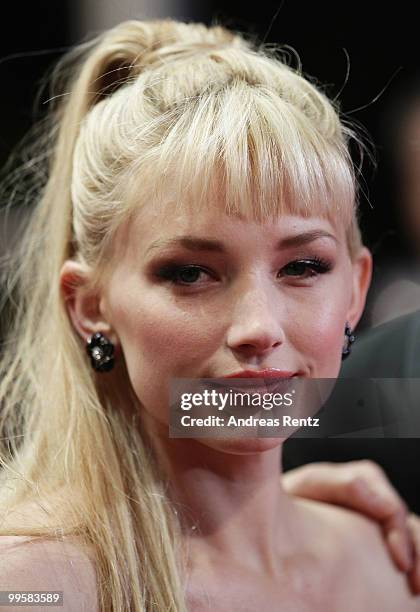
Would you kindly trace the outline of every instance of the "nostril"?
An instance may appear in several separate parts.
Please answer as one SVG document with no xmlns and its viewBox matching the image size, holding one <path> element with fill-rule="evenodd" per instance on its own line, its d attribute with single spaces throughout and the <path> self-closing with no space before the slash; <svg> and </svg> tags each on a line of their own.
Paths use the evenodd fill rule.
<svg viewBox="0 0 420 612">
<path fill-rule="evenodd" d="M 228 347 L 232 350 L 244 351 L 248 354 L 252 352 L 264 353 L 273 349 L 281 345 L 284 340 L 284 332 L 283 327 L 277 317 L 247 316 L 240 316 L 228 330 L 226 341 Z"/>
<path fill-rule="evenodd" d="M 268 341 L 260 341 L 239 343 L 235 345 L 230 344 L 230 348 L 235 352 L 246 354 L 248 356 L 253 355 L 262 355 L 267 353 L 271 351 L 282 344 L 280 340 L 274 342 Z"/>
</svg>

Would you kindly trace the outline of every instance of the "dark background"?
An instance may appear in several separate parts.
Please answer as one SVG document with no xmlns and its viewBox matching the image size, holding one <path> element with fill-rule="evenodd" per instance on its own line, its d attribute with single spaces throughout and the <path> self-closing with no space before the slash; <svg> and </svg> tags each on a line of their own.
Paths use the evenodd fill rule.
<svg viewBox="0 0 420 612">
<path fill-rule="evenodd" d="M 378 276 L 387 258 L 400 258 L 409 262 L 410 252 L 400 228 L 398 218 L 399 199 L 393 160 L 393 130 L 406 95 L 418 81 L 420 72 L 419 22 L 415 12 L 415 3 L 403 2 L 387 4 L 380 2 L 304 2 L 300 1 L 240 3 L 226 1 L 222 4 L 210 1 L 195 3 L 191 0 L 182 5 L 174 16 L 209 23 L 213 17 L 230 27 L 257 35 L 268 43 L 286 44 L 294 48 L 300 56 L 304 72 L 327 86 L 326 90 L 332 98 L 339 94 L 342 113 L 365 127 L 376 145 L 377 171 L 369 163 L 364 166 L 365 183 L 361 200 L 362 225 L 365 241 L 375 255 L 375 276 L 370 296 L 374 295 Z M 33 104 L 39 83 L 46 70 L 55 62 L 66 47 L 78 41 L 73 29 L 74 11 L 69 0 L 51 1 L 36 3 L 13 3 L 2 8 L 2 34 L 0 45 L 0 81 L 2 85 L 0 100 L 0 161 L 2 165 L 14 146 L 27 130 L 34 119 L 42 116 L 43 108 L 34 113 Z M 319 459 L 347 460 L 353 458 L 371 457 L 383 465 L 394 483 L 416 511 L 420 513 L 418 462 L 419 441 L 407 440 L 333 440 L 295 441 L 294 454 L 286 455 L 286 467 L 293 467 L 301 462 Z M 122 15 L 123 19 L 137 16 L 136 9 Z M 368 325 L 362 321 L 361 328 Z"/>
<path fill-rule="evenodd" d="M 39 83 L 45 72 L 71 42 L 69 1 L 65 0 L 59 2 L 47 1 L 37 3 L 9 3 L 2 10 L 3 26 L 0 41 L 0 81 L 2 85 L 2 94 L 0 98 L 0 119 L 1 123 L 0 134 L 0 162 L 2 166 L 14 146 L 26 132 L 34 119 L 42 115 L 42 109 L 34 114 L 34 103 Z"/>
</svg>

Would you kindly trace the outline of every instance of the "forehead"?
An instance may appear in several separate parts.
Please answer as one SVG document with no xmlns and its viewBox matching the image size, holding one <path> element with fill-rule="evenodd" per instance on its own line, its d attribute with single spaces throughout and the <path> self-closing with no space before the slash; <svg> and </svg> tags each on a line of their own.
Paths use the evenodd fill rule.
<svg viewBox="0 0 420 612">
<path fill-rule="evenodd" d="M 274 214 L 261 221 L 239 213 L 231 214 L 227 213 L 223 206 L 215 206 L 197 210 L 191 205 L 177 207 L 168 205 L 145 207 L 138 211 L 127 225 L 124 234 L 120 239 L 137 258 L 171 244 L 171 240 L 186 236 L 220 241 L 224 243 L 232 249 L 241 244 L 252 248 L 253 244 L 257 249 L 280 240 L 311 232 L 328 233 L 333 235 L 339 244 L 345 242 L 345 232 L 343 223 L 339 219 L 335 221 L 318 216 L 305 217 L 293 214 Z"/>
</svg>

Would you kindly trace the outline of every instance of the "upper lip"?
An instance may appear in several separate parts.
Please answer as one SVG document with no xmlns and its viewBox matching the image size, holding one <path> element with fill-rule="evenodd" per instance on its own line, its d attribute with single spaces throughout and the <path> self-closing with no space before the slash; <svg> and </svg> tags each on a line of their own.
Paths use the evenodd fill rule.
<svg viewBox="0 0 420 612">
<path fill-rule="evenodd" d="M 291 371 L 287 371 L 274 368 L 265 368 L 267 369 L 255 370 L 241 370 L 237 372 L 231 373 L 220 378 L 291 378 L 295 373 Z"/>
</svg>

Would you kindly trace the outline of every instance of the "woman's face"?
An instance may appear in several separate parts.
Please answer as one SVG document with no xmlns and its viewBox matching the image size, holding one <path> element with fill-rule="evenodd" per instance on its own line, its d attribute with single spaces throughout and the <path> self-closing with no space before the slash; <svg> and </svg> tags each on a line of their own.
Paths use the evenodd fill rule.
<svg viewBox="0 0 420 612">
<path fill-rule="evenodd" d="M 141 210 L 133 222 L 122 227 L 116 238 L 116 263 L 100 303 L 101 312 L 112 328 L 124 354 L 130 380 L 136 394 L 147 413 L 162 423 L 167 423 L 168 388 L 172 378 L 218 378 L 245 369 L 277 368 L 304 377 L 335 378 L 339 372 L 346 319 L 354 326 L 359 318 L 367 288 L 360 279 L 364 269 L 370 264 L 369 253 L 364 249 L 364 264 L 352 263 L 347 250 L 344 229 L 339 223 L 336 228 L 326 219 L 283 216 L 262 223 L 228 215 L 219 207 L 198 214 L 188 209 L 176 212 L 167 208 Z"/>
</svg>

